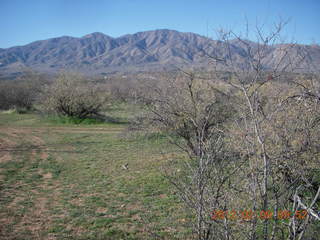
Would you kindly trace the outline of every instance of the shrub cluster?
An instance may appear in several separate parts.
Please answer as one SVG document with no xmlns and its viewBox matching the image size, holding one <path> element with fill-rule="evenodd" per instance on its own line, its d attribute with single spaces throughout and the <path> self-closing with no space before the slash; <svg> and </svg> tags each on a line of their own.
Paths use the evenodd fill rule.
<svg viewBox="0 0 320 240">
<path fill-rule="evenodd" d="M 82 119 L 99 116 L 99 113 L 105 101 L 105 94 L 100 94 L 98 90 L 98 86 L 92 84 L 87 81 L 82 77 L 78 75 L 70 74 L 61 74 L 58 78 L 52 85 L 46 86 L 43 92 L 43 104 L 46 111 L 50 113 L 54 113 L 62 116 L 66 116 L 74 118 Z"/>
</svg>

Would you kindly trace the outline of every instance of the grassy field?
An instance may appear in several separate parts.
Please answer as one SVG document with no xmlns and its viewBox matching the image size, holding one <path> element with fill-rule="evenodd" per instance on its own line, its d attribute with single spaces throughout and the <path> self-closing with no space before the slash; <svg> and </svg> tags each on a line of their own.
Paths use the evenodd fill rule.
<svg viewBox="0 0 320 240">
<path fill-rule="evenodd" d="M 113 117 L 119 115 L 120 123 L 110 123 L 83 125 L 64 124 L 41 117 L 35 114 L 0 113 L 0 239 L 159 239 L 187 239 L 189 234 L 186 227 L 181 227 L 186 222 L 187 214 L 179 203 L 166 180 L 161 173 L 161 169 L 177 151 L 167 144 L 167 139 L 159 134 L 149 135 L 127 133 L 127 127 L 125 109 L 113 110 Z"/>
</svg>

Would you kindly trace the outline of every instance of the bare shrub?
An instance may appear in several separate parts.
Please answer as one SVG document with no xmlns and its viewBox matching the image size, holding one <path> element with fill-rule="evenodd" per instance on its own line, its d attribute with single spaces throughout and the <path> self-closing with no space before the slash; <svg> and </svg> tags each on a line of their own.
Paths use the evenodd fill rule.
<svg viewBox="0 0 320 240">
<path fill-rule="evenodd" d="M 238 137 L 233 143 L 247 160 L 248 167 L 242 174 L 246 174 L 250 181 L 243 185 L 237 187 L 248 193 L 244 199 L 246 203 L 241 207 L 258 211 L 271 212 L 272 219 L 261 218 L 253 219 L 248 225 L 246 239 L 303 239 L 307 233 L 310 238 L 314 232 L 310 229 L 319 224 L 320 217 L 314 209 L 319 209 L 320 182 L 315 180 L 315 175 L 310 173 L 319 171 L 319 134 L 318 127 L 319 106 L 314 83 L 301 94 L 301 74 L 294 74 L 306 57 L 304 51 L 294 44 L 283 44 L 280 50 L 280 57 L 272 59 L 273 67 L 267 70 L 263 69 L 262 64 L 266 59 L 268 48 L 281 40 L 280 33 L 286 23 L 280 22 L 270 34 L 264 35 L 261 28 L 256 27 L 258 47 L 255 49 L 238 35 L 232 32 L 221 32 L 222 46 L 227 54 L 219 57 L 211 56 L 217 66 L 221 64 L 233 69 L 232 77 L 226 81 L 231 86 L 238 92 L 239 97 L 238 118 L 230 129 L 230 135 Z M 234 66 L 231 52 L 230 51 L 230 38 L 235 38 L 245 46 L 248 64 L 240 70 Z M 289 225 L 279 219 L 279 210 L 291 210 Z M 295 212 L 306 211 L 306 217 L 302 222 Z M 234 237 L 231 226 L 225 237 Z M 287 85 L 282 84 L 281 89 L 277 89 L 285 76 Z M 293 55 L 289 54 L 290 48 L 295 50 Z M 299 101 L 295 101 L 297 96 L 301 96 Z M 309 80 L 310 75 L 306 75 Z"/>
<path fill-rule="evenodd" d="M 188 80 L 173 81 L 166 87 L 155 88 L 150 97 L 150 120 L 159 128 L 167 130 L 175 137 L 171 141 L 187 153 L 188 157 L 181 163 L 182 169 L 177 172 L 170 170 L 169 178 L 177 190 L 182 200 L 193 213 L 195 238 L 200 239 L 312 239 L 313 235 L 319 233 L 320 182 L 319 175 L 320 136 L 319 127 L 319 81 L 311 74 L 307 75 L 295 74 L 295 70 L 304 61 L 305 55 L 299 48 L 294 56 L 288 54 L 290 48 L 296 48 L 295 44 L 285 44 L 280 50 L 280 58 L 266 59 L 269 46 L 279 42 L 281 29 L 285 26 L 281 21 L 270 34 L 264 35 L 262 29 L 256 26 L 257 42 L 254 47 L 240 36 L 232 32 L 221 32 L 220 51 L 211 57 L 215 69 L 228 69 L 231 74 L 223 76 L 223 84 L 228 86 L 224 90 L 215 88 L 217 80 L 222 80 L 222 71 L 215 71 L 212 78 L 200 80 L 191 73 L 187 73 Z M 234 38 L 244 45 L 247 62 L 240 68 L 234 65 L 231 42 Z M 272 67 L 266 71 L 262 66 L 264 61 L 273 61 Z M 286 219 L 281 218 L 281 211 L 291 211 Z M 210 214 L 216 211 L 222 211 L 220 218 Z M 305 212 L 305 217 L 301 219 L 301 211 Z"/>
<path fill-rule="evenodd" d="M 210 218 L 211 209 L 218 208 L 223 209 L 232 199 L 228 198 L 229 193 L 228 184 L 234 180 L 230 178 L 234 173 L 242 164 L 238 160 L 236 152 L 230 151 L 225 140 L 226 134 L 225 122 L 229 122 L 232 118 L 234 114 L 234 110 L 231 104 L 233 100 L 220 90 L 214 87 L 214 83 L 206 80 L 201 79 L 191 73 L 186 73 L 164 82 L 153 89 L 153 94 L 147 94 L 151 114 L 148 119 L 156 126 L 169 133 L 172 142 L 187 155 L 179 166 L 179 172 L 171 169 L 177 166 L 168 166 L 166 169 L 166 175 L 171 183 L 175 186 L 180 197 L 192 212 L 195 217 L 194 227 L 195 233 L 199 239 L 210 239 L 213 235 L 220 236 L 220 233 L 212 230 L 216 228 Z"/>
<path fill-rule="evenodd" d="M 91 84 L 82 77 L 78 75 L 72 74 L 67 74 L 65 73 L 60 75 L 56 81 L 52 84 L 45 87 L 43 95 L 43 105 L 46 111 L 70 117 L 73 117 L 81 119 L 98 116 L 100 111 L 102 107 L 105 102 L 105 95 L 99 92 L 98 86 Z"/>
<path fill-rule="evenodd" d="M 0 83 L 0 108 L 5 110 L 13 108 L 17 109 L 19 111 L 27 110 L 31 110 L 40 92 L 40 87 L 42 83 L 43 85 L 44 80 L 42 76 L 38 74 L 30 72 L 28 72 L 23 75 L 17 79 L 4 81 Z"/>
</svg>

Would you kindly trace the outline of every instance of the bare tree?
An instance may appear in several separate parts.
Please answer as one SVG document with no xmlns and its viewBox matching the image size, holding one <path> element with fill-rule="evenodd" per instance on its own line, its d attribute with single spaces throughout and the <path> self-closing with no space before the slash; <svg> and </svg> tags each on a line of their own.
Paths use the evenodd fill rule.
<svg viewBox="0 0 320 240">
<path fill-rule="evenodd" d="M 260 27 L 255 28 L 257 40 L 254 44 L 231 31 L 220 31 L 219 51 L 209 55 L 216 70 L 211 78 L 203 79 L 185 71 L 187 78 L 176 79 L 168 83 L 167 87 L 155 88 L 151 98 L 152 120 L 175 136 L 172 142 L 188 154 L 179 172 L 171 171 L 170 180 L 178 190 L 182 200 L 194 212 L 196 239 L 297 239 L 312 238 L 312 234 L 319 233 L 319 196 L 320 192 L 319 169 L 319 81 L 311 74 L 307 75 L 297 74 L 296 71 L 306 58 L 303 50 L 297 44 L 281 44 L 281 32 L 286 23 L 281 21 L 271 32 L 265 35 Z M 240 66 L 236 64 L 232 50 L 235 41 L 243 46 L 246 62 Z M 278 47 L 278 54 L 271 59 L 269 53 L 276 43 Z M 220 211 L 220 215 L 209 217 L 212 211 Z M 230 74 L 222 73 L 220 69 L 227 69 Z M 267 70 L 265 62 L 270 66 Z"/>
<path fill-rule="evenodd" d="M 219 56 L 210 56 L 215 60 L 216 66 L 222 65 L 232 69 L 232 77 L 226 82 L 239 92 L 242 99 L 239 109 L 239 117 L 235 124 L 235 129 L 241 133 L 238 139 L 239 148 L 243 149 L 248 159 L 250 183 L 247 187 L 253 211 L 260 210 L 265 212 L 271 210 L 274 217 L 272 222 L 266 218 L 261 224 L 254 220 L 250 223 L 251 227 L 249 234 L 250 239 L 262 238 L 267 239 L 284 239 L 288 232 L 288 239 L 302 239 L 311 218 L 318 221 L 319 217 L 311 208 L 315 206 L 319 195 L 319 182 L 310 183 L 311 179 L 315 177 L 310 170 L 318 168 L 319 162 L 317 157 L 319 141 L 318 123 L 319 106 L 314 91 L 308 91 L 308 97 L 314 97 L 306 103 L 306 96 L 303 100 L 304 104 L 291 100 L 297 96 L 297 82 L 293 79 L 302 75 L 291 75 L 286 87 L 287 91 L 276 91 L 278 87 L 286 74 L 295 72 L 303 62 L 305 58 L 304 50 L 295 44 L 280 44 L 282 30 L 286 23 L 280 21 L 269 34 L 263 34 L 262 28 L 256 27 L 257 45 L 253 46 L 234 32 L 221 32 L 221 42 L 226 54 Z M 292 214 L 288 230 L 284 231 L 286 224 L 279 220 L 278 214 L 280 210 L 287 209 L 293 200 L 293 206 L 291 210 L 295 213 L 302 209 L 306 209 L 308 213 L 307 221 L 296 223 L 299 216 Z M 240 69 L 235 65 L 231 49 L 231 38 L 236 39 L 239 43 L 243 44 L 247 58 L 247 63 Z M 280 46 L 278 54 L 274 59 L 267 59 L 269 49 L 273 47 L 276 43 Z M 305 201 L 310 203 L 309 207 L 298 204 L 297 191 L 305 197 Z M 267 69 L 263 68 L 268 60 L 271 67 Z M 259 233 L 260 224 L 264 232 Z M 314 193 L 310 188 L 318 189 Z"/>
<path fill-rule="evenodd" d="M 18 78 L 13 80 L 7 80 L 0 83 L 0 109 L 7 109 L 14 108 L 19 111 L 25 111 L 31 110 L 38 97 L 40 93 L 40 89 L 41 85 L 43 85 L 45 81 L 43 76 L 34 72 L 28 71 Z"/>
<path fill-rule="evenodd" d="M 82 77 L 78 75 L 72 74 L 61 74 L 55 82 L 51 85 L 45 87 L 43 95 L 44 102 L 44 106 L 47 111 L 56 113 L 57 114 L 82 119 L 90 117 L 94 117 L 98 115 L 105 101 L 105 95 L 100 93 L 97 85 L 91 84 Z"/>
<path fill-rule="evenodd" d="M 163 82 L 153 89 L 153 94 L 147 96 L 151 114 L 150 119 L 155 125 L 159 126 L 171 136 L 171 142 L 186 154 L 182 163 L 179 168 L 179 171 L 172 171 L 171 166 L 166 169 L 167 173 L 166 175 L 170 181 L 176 188 L 179 195 L 183 201 L 194 214 L 196 218 L 194 225 L 195 234 L 198 239 L 212 239 L 219 236 L 229 236 L 230 234 L 225 231 L 226 224 L 212 221 L 211 217 L 212 209 L 224 209 L 230 206 L 231 208 L 232 199 L 227 186 L 236 180 L 232 176 L 242 167 L 244 162 L 239 161 L 237 152 L 228 150 L 228 145 L 225 141 L 227 132 L 225 128 L 225 122 L 232 119 L 234 110 L 231 104 L 233 101 L 222 91 L 214 87 L 213 83 L 199 78 L 192 73 L 186 72 Z"/>
</svg>

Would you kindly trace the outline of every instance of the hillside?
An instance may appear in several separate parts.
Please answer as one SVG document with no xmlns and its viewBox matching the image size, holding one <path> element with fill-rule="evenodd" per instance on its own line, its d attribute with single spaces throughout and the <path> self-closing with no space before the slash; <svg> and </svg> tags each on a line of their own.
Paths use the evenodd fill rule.
<svg viewBox="0 0 320 240">
<path fill-rule="evenodd" d="M 72 71 L 78 71 L 93 74 L 97 74 L 120 71 L 158 71 L 172 69 L 179 67 L 196 67 L 208 68 L 208 58 L 204 56 L 203 51 L 210 55 L 217 53 L 227 54 L 221 47 L 221 42 L 217 41 L 192 33 L 186 33 L 165 29 L 160 30 L 141 32 L 126 35 L 116 38 L 111 37 L 101 33 L 94 33 L 86 35 L 80 38 L 66 36 L 33 42 L 23 46 L 18 46 L 5 49 L 0 49 L 0 75 L 19 72 L 26 68 L 30 68 L 44 72 L 55 72 L 63 70 Z M 293 55 L 301 48 L 306 54 L 306 61 L 302 67 L 302 71 L 307 70 L 310 66 L 314 71 L 319 66 L 320 60 L 320 49 L 319 45 L 294 45 L 287 54 Z M 240 68 L 247 65 L 247 58 L 244 44 L 234 39 L 231 43 L 231 52 L 235 60 L 236 65 Z M 281 59 L 281 49 L 286 45 L 275 45 L 268 48 L 268 55 L 264 64 L 264 68 L 268 68 L 275 64 L 274 59 Z M 248 41 L 246 42 L 253 50 L 257 49 L 258 44 Z"/>
</svg>

